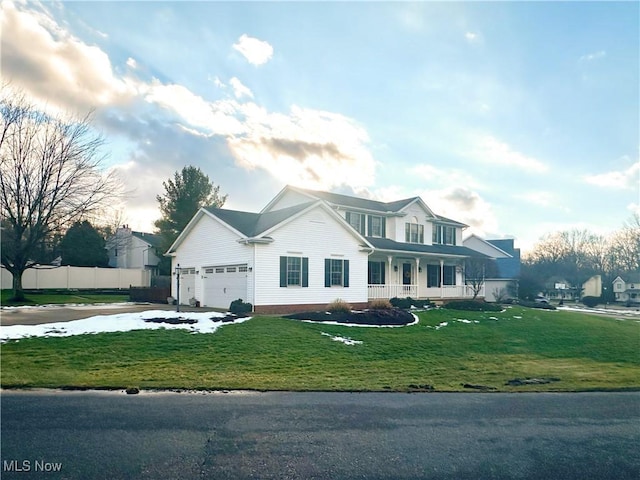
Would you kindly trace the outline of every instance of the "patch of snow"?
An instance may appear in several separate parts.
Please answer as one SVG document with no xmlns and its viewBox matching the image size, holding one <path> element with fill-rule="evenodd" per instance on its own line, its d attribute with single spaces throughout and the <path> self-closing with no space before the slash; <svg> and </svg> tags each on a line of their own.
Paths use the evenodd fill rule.
<svg viewBox="0 0 640 480">
<path fill-rule="evenodd" d="M 437 330 L 438 330 L 443 327 L 448 326 L 448 322 L 442 322 L 434 328 Z"/>
<path fill-rule="evenodd" d="M 456 319 L 457 322 L 459 322 L 467 324 L 471 324 L 472 322 L 470 320 L 466 319 Z"/>
<path fill-rule="evenodd" d="M 118 303 L 98 303 L 84 304 L 78 303 L 56 304 L 33 305 L 15 306 L 0 306 L 0 310 L 12 311 L 13 310 L 44 310 L 42 309 L 51 310 L 66 308 L 76 310 L 83 310 L 102 309 L 106 308 L 111 309 L 116 309 L 125 308 L 137 305 L 151 305 L 150 303 L 140 302 L 122 302 Z"/>
<path fill-rule="evenodd" d="M 221 320 L 224 315 L 216 312 L 178 312 L 158 310 L 150 310 L 141 312 L 94 316 L 89 318 L 65 322 L 60 322 L 36 325 L 16 325 L 0 327 L 0 342 L 29 337 L 58 337 L 78 335 L 128 331 L 148 329 L 180 329 L 189 330 L 193 333 L 213 333 L 223 324 L 240 323 L 252 318 L 250 317 L 238 318 L 232 322 L 212 321 L 218 316 Z M 144 322 L 148 319 L 164 318 L 168 319 L 179 318 L 194 320 L 193 324 L 174 324 L 150 322 Z"/>
<path fill-rule="evenodd" d="M 520 316 L 513 316 L 514 319 L 521 319 L 524 317 Z"/>
<path fill-rule="evenodd" d="M 627 310 L 612 308 L 590 308 L 586 307 L 566 306 L 560 306 L 556 308 L 558 310 L 575 311 L 583 313 L 601 313 L 621 315 L 640 316 L 640 310 Z"/>
<path fill-rule="evenodd" d="M 494 316 L 489 317 L 490 320 L 498 320 L 498 318 Z"/>
<path fill-rule="evenodd" d="M 325 336 L 330 336 L 331 340 L 340 342 L 350 346 L 355 345 L 361 344 L 364 342 L 360 341 L 354 340 L 348 337 L 337 336 L 333 336 L 330 334 L 323 332 L 320 333 Z"/>
</svg>

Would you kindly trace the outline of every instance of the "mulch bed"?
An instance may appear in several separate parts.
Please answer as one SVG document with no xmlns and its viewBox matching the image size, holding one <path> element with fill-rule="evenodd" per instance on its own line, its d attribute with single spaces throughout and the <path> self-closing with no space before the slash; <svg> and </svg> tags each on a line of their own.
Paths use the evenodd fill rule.
<svg viewBox="0 0 640 480">
<path fill-rule="evenodd" d="M 415 319 L 412 314 L 405 310 L 393 308 L 394 309 L 354 311 L 346 312 L 306 312 L 286 315 L 285 318 L 323 322 L 334 322 L 348 324 L 370 325 L 383 326 L 398 326 L 413 323 Z"/>
</svg>

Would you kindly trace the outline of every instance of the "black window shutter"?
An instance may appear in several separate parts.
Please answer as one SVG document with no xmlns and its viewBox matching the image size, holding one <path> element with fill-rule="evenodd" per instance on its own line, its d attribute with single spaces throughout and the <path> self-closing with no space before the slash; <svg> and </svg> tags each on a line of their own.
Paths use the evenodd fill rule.
<svg viewBox="0 0 640 480">
<path fill-rule="evenodd" d="M 345 287 L 349 287 L 349 260 L 344 260 L 343 265 L 343 286 Z"/>
<path fill-rule="evenodd" d="M 350 224 L 351 218 L 351 213 L 350 211 L 346 211 L 345 216 L 346 222 Z"/>
<path fill-rule="evenodd" d="M 381 234 L 382 238 L 386 238 L 386 217 L 381 217 L 381 225 L 382 223 Z"/>
<path fill-rule="evenodd" d="M 308 287 L 308 257 L 303 257 L 302 260 L 302 287 Z"/>
<path fill-rule="evenodd" d="M 280 287 L 287 287 L 287 257 L 285 256 L 281 256 L 280 259 Z"/>
<path fill-rule="evenodd" d="M 363 236 L 366 234 L 365 229 L 366 216 L 362 214 L 361 213 L 360 220 L 360 232 Z"/>
<path fill-rule="evenodd" d="M 410 236 L 410 225 L 409 223 L 405 223 L 405 240 L 406 242 L 410 242 L 411 241 Z"/>
<path fill-rule="evenodd" d="M 329 259 L 325 259 L 325 287 L 330 287 L 331 285 L 331 277 L 330 279 L 331 267 L 330 269 L 331 260 Z"/>
<path fill-rule="evenodd" d="M 368 222 L 368 233 L 367 231 L 368 236 L 372 236 L 372 229 L 373 231 L 372 224 L 372 216 L 370 215 L 367 216 Z"/>
<path fill-rule="evenodd" d="M 385 271 L 385 264 L 384 262 L 380 262 L 381 268 L 381 284 L 386 284 Z"/>
</svg>

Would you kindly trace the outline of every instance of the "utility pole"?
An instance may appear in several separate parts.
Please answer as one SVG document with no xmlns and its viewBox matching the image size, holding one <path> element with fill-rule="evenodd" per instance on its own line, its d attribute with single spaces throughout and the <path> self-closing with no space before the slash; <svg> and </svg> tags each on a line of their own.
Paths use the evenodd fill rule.
<svg viewBox="0 0 640 480">
<path fill-rule="evenodd" d="M 177 282 L 177 295 L 176 308 L 176 312 L 180 312 L 180 264 L 178 263 L 175 270 Z"/>
</svg>

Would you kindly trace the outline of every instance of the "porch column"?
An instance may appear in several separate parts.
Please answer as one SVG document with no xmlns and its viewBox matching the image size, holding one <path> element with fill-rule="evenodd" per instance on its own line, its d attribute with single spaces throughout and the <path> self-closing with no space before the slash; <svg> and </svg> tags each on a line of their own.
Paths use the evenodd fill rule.
<svg viewBox="0 0 640 480">
<path fill-rule="evenodd" d="M 393 258 L 390 254 L 387 258 L 388 262 L 388 280 L 385 281 L 385 285 L 389 286 L 393 284 L 392 277 L 392 271 L 393 273 L 392 266 L 392 262 Z M 390 289 L 391 288 L 387 287 L 388 292 L 390 295 Z M 391 298 L 389 294 L 389 298 Z"/>
<path fill-rule="evenodd" d="M 418 257 L 415 258 L 416 266 L 416 297 L 419 298 L 419 270 L 420 258 Z"/>
<path fill-rule="evenodd" d="M 440 263 L 440 276 L 441 294 L 441 298 L 444 298 L 444 276 L 443 272 L 444 262 L 441 258 Z"/>
</svg>

